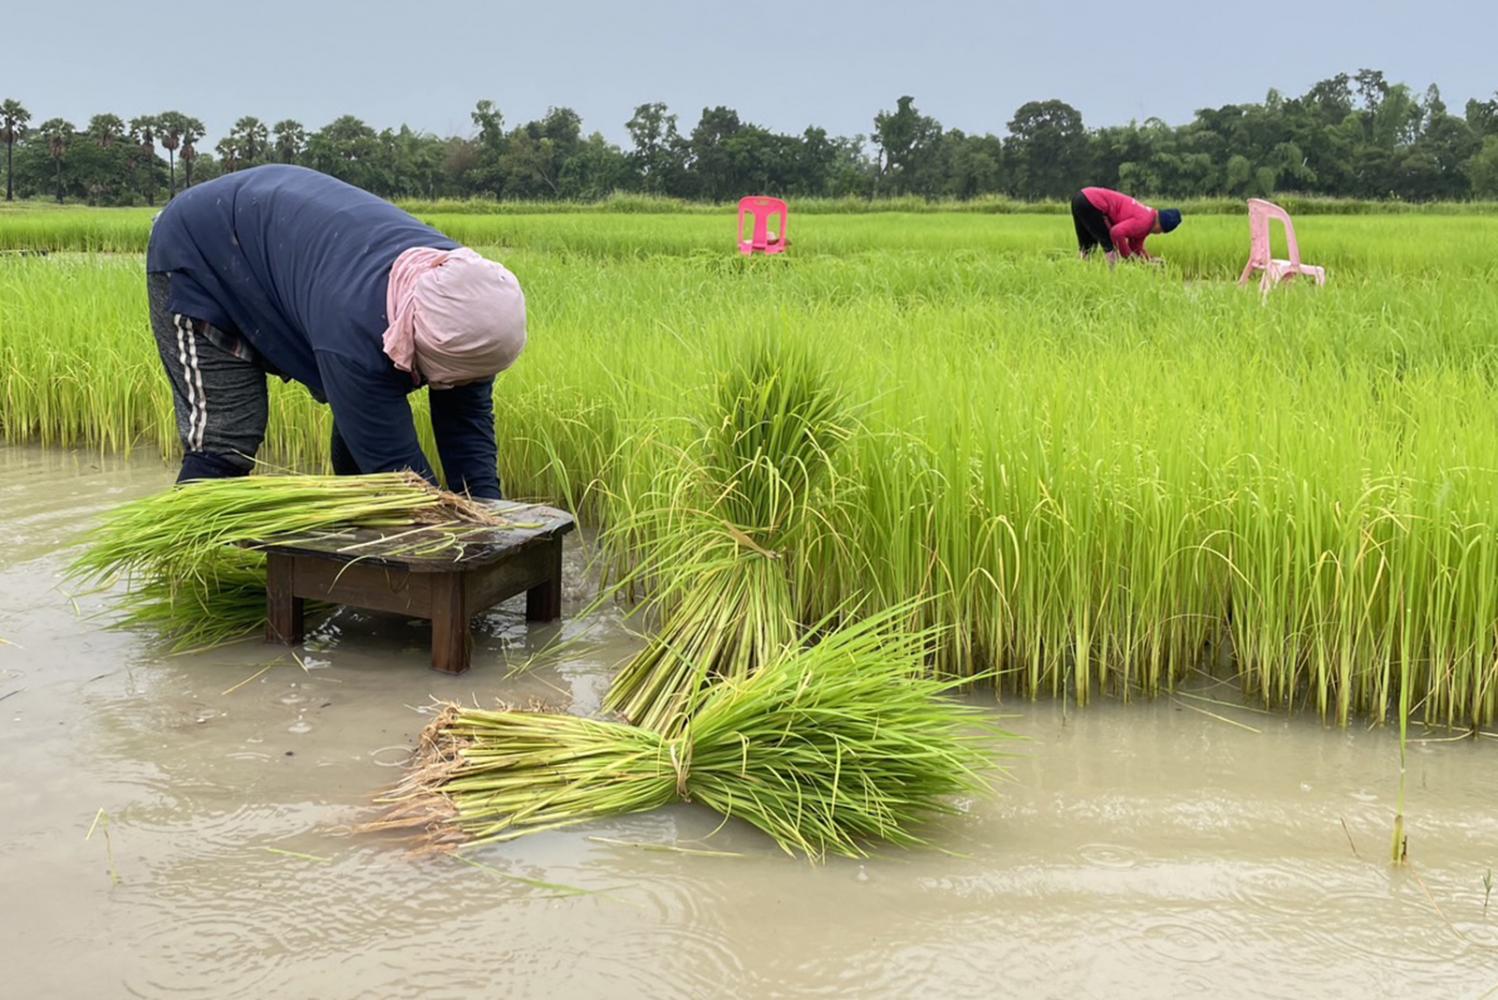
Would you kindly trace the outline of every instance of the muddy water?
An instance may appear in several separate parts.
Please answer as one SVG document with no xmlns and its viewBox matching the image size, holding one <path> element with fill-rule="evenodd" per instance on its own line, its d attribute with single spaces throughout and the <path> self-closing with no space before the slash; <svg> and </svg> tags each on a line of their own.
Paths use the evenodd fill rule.
<svg viewBox="0 0 1498 1000">
<path fill-rule="evenodd" d="M 1398 754 L 1387 732 L 1329 732 L 1313 722 L 1194 702 L 1252 729 L 1228 724 L 1171 702 L 1062 712 L 1056 705 L 1005 706 L 1029 742 L 1003 794 L 933 831 L 944 849 L 809 866 L 778 854 L 754 832 L 685 806 L 477 852 L 474 866 L 447 859 L 413 860 L 388 839 L 345 835 L 373 792 L 392 779 L 433 698 L 540 698 L 581 713 L 596 709 L 611 665 L 632 648 L 620 624 L 605 620 L 562 662 L 509 676 L 557 627 L 527 627 L 519 608 L 502 608 L 480 624 L 474 670 L 456 680 L 426 670 L 424 627 L 344 611 L 314 635 L 302 668 L 288 655 L 252 642 L 200 656 L 162 657 L 144 637 L 104 629 L 98 598 L 67 596 L 58 580 L 74 528 L 111 504 L 164 487 L 170 475 L 157 461 L 0 449 L 0 665 L 0 963 L 8 996 L 279 997 L 937 997 L 1498 996 L 1498 897 L 1483 916 L 1483 871 L 1498 866 L 1498 742 L 1422 743 L 1412 749 L 1408 814 L 1413 866 L 1397 873 L 1386 864 Z M 740 857 L 707 857 L 647 850 L 637 844 L 705 846 Z M 570 567 L 574 610 L 584 589 L 577 560 Z"/>
</svg>

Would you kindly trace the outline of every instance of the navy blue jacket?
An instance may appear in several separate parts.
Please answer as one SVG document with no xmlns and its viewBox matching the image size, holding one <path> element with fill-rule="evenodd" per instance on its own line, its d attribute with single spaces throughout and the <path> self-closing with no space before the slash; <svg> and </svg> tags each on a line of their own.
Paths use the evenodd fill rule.
<svg viewBox="0 0 1498 1000">
<path fill-rule="evenodd" d="M 170 275 L 170 309 L 244 337 L 273 372 L 305 385 L 317 399 L 330 403 L 336 429 L 363 473 L 411 469 L 436 482 L 431 467 L 420 450 L 406 395 L 419 386 L 408 373 L 397 370 L 383 351 L 388 273 L 397 255 L 411 247 L 456 248 L 458 244 L 384 200 L 321 173 L 294 166 L 266 165 L 223 176 L 178 193 L 156 221 L 150 239 L 146 270 Z M 434 435 L 450 489 L 485 498 L 499 498 L 491 380 L 429 392 Z"/>
</svg>

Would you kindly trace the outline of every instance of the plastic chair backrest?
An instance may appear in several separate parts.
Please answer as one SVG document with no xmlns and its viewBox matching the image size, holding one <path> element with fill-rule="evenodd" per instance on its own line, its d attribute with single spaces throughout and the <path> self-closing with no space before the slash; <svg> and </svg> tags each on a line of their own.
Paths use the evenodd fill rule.
<svg viewBox="0 0 1498 1000">
<path fill-rule="evenodd" d="M 742 199 L 739 204 L 738 237 L 741 245 L 745 243 L 745 216 L 753 217 L 754 221 L 751 239 L 747 242 L 755 249 L 764 249 L 769 245 L 768 224 L 771 217 L 778 214 L 781 218 L 778 236 L 779 241 L 783 244 L 788 240 L 788 205 L 784 200 L 766 196 L 749 196 Z"/>
<path fill-rule="evenodd" d="M 1254 198 L 1248 200 L 1251 232 L 1251 264 L 1261 267 L 1267 267 L 1272 257 L 1270 229 L 1270 221 L 1279 220 L 1285 231 L 1289 260 L 1296 267 L 1301 266 L 1301 258 L 1291 218 L 1285 210 L 1273 203 L 1263 199 Z"/>
</svg>

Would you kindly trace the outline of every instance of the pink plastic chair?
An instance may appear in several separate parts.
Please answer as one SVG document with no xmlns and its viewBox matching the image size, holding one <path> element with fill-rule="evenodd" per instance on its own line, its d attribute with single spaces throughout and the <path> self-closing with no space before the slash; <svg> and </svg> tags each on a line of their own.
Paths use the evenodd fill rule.
<svg viewBox="0 0 1498 1000">
<path fill-rule="evenodd" d="M 766 254 L 776 254 L 784 252 L 788 246 L 788 206 L 784 200 L 763 196 L 750 196 L 742 199 L 739 204 L 738 229 L 739 250 L 742 254 L 749 255 L 757 251 Z M 778 234 L 771 234 L 769 230 L 770 218 L 778 214 L 780 218 Z M 745 217 L 753 218 L 752 236 L 745 240 Z"/>
<path fill-rule="evenodd" d="M 1261 294 L 1266 295 L 1273 286 L 1281 281 L 1303 275 L 1314 279 L 1318 286 L 1325 284 L 1326 279 L 1324 267 L 1302 263 L 1298 245 L 1291 219 L 1286 211 L 1269 201 L 1255 198 L 1248 200 L 1251 234 L 1251 254 L 1238 283 L 1246 287 L 1253 271 L 1263 271 L 1260 283 Z M 1286 237 L 1289 260 L 1272 259 L 1270 231 L 1270 223 L 1274 219 L 1282 223 Z"/>
</svg>

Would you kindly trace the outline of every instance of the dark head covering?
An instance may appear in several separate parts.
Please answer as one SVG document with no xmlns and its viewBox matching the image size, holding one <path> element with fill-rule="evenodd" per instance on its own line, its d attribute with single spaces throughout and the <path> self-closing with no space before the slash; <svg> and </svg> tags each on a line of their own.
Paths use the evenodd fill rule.
<svg viewBox="0 0 1498 1000">
<path fill-rule="evenodd" d="M 1167 208 L 1159 211 L 1159 219 L 1163 233 L 1170 233 L 1180 225 L 1183 216 L 1178 208 Z"/>
</svg>

